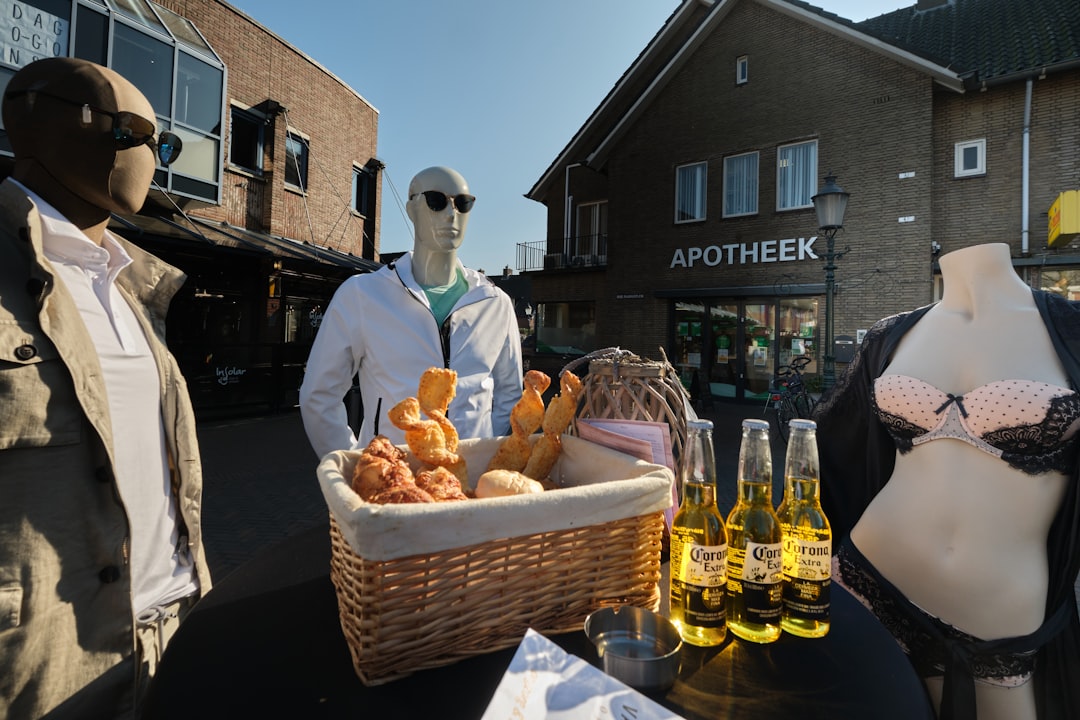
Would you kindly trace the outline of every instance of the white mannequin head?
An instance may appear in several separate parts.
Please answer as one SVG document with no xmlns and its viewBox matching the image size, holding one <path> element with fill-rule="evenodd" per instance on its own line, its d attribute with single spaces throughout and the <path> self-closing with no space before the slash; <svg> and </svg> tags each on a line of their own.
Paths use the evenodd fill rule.
<svg viewBox="0 0 1080 720">
<path fill-rule="evenodd" d="M 450 282 L 456 263 L 456 251 L 463 243 L 473 198 L 469 193 L 468 184 L 458 172 L 446 167 L 436 166 L 420 171 L 410 182 L 406 211 L 414 226 L 414 248 L 413 269 L 417 281 L 426 285 L 442 285 Z M 431 208 L 431 202 L 444 205 L 438 211 Z M 460 210 L 461 206 L 465 206 L 465 213 Z"/>
</svg>

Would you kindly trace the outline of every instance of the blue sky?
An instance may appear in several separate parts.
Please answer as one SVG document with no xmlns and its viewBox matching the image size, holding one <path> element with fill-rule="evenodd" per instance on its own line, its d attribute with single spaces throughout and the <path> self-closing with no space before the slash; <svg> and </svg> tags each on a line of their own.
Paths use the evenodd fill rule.
<svg viewBox="0 0 1080 720">
<path fill-rule="evenodd" d="M 459 0 L 455 1 L 357 0 L 348 3 L 323 0 L 231 0 L 232 4 L 337 75 L 380 111 L 378 157 L 385 163 L 380 250 L 390 252 L 412 249 L 412 228 L 400 205 L 413 175 L 431 165 L 446 165 L 462 173 L 477 199 L 459 256 L 467 266 L 498 275 L 507 264 L 516 271 L 517 244 L 544 240 L 547 210 L 524 196 L 680 3 L 676 0 Z M 814 5 L 856 21 L 915 4 L 913 0 L 816 0 Z"/>
</svg>

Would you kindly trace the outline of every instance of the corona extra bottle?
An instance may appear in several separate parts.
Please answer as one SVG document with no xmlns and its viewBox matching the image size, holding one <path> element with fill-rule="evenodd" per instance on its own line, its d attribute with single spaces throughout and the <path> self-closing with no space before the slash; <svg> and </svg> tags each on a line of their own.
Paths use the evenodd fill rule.
<svg viewBox="0 0 1080 720">
<path fill-rule="evenodd" d="M 784 498 L 777 512 L 783 532 L 783 606 L 781 627 L 787 632 L 802 637 L 822 637 L 828 633 L 830 625 L 830 600 L 832 537 L 830 525 L 820 505 L 820 480 L 815 421 L 794 418 L 790 424 L 790 432 L 785 465 L 785 487 Z"/>
<path fill-rule="evenodd" d="M 782 583 L 782 530 L 771 500 L 772 468 L 768 422 L 761 420 L 747 419 L 742 422 L 742 436 L 739 461 L 737 501 L 727 519 L 729 548 L 728 559 L 728 626 L 734 635 L 748 641 L 767 643 L 777 640 L 781 633 Z"/>
<path fill-rule="evenodd" d="M 697 646 L 713 646 L 721 644 L 726 639 L 726 601 L 725 597 L 727 540 L 723 519 L 716 505 L 716 474 L 712 437 L 713 423 L 707 420 L 690 420 L 684 456 L 681 466 L 682 500 L 672 524 L 670 558 L 670 618 L 678 629 L 684 641 Z"/>
</svg>

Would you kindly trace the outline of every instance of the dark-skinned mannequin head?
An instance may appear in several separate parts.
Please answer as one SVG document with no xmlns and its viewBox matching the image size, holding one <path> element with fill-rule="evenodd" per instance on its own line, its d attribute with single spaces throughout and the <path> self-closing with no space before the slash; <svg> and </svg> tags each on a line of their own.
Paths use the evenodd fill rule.
<svg viewBox="0 0 1080 720">
<path fill-rule="evenodd" d="M 151 104 L 133 84 L 109 68 L 76 58 L 49 58 L 33 62 L 15 73 L 8 85 L 2 105 L 3 120 L 16 158 L 12 177 L 41 196 L 97 243 L 111 212 L 133 214 L 143 206 L 156 167 L 155 152 L 149 144 L 121 149 L 113 137 L 113 112 L 126 111 L 154 122 L 155 116 Z M 83 104 L 95 110 L 83 112 Z"/>
</svg>

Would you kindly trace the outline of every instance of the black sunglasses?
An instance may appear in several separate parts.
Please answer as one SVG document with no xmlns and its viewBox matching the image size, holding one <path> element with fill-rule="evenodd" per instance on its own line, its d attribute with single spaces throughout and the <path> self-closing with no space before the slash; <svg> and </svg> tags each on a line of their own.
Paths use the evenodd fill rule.
<svg viewBox="0 0 1080 720">
<path fill-rule="evenodd" d="M 126 111 L 111 112 L 94 106 L 36 90 L 20 90 L 7 93 L 6 98 L 15 98 L 23 95 L 38 94 L 82 109 L 82 123 L 87 126 L 90 122 L 90 114 L 94 112 L 112 118 L 112 137 L 118 149 L 122 150 L 140 146 L 145 144 L 150 146 L 163 166 L 167 166 L 178 158 L 182 149 L 182 139 L 172 132 L 163 132 L 155 141 L 156 124 L 139 115 Z"/>
<path fill-rule="evenodd" d="M 438 191 L 430 190 L 419 193 L 424 196 L 427 206 L 433 211 L 438 212 L 444 210 L 452 198 L 455 209 L 462 214 L 467 213 L 471 210 L 476 200 L 475 196 L 464 194 L 459 194 L 452 197 Z M 416 198 L 415 193 L 410 199 Z"/>
</svg>

